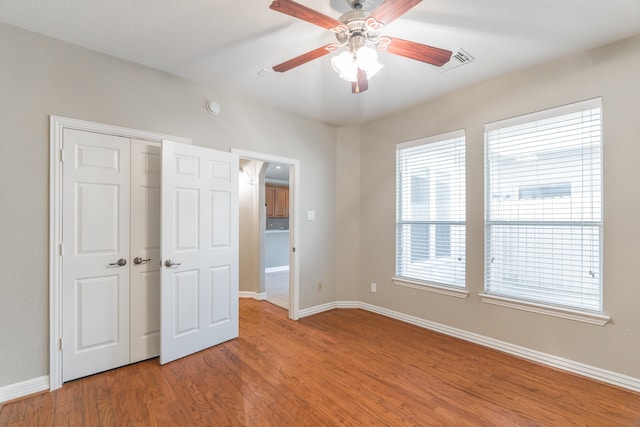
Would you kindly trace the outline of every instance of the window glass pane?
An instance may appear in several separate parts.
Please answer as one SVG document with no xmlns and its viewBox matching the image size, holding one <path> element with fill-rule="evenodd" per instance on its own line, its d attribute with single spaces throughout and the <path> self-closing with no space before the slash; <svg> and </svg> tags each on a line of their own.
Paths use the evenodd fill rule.
<svg viewBox="0 0 640 427">
<path fill-rule="evenodd" d="M 601 249 L 602 209 L 601 132 L 600 105 L 590 101 L 543 113 L 536 113 L 535 120 L 528 116 L 510 120 L 506 125 L 495 124 L 487 125 L 485 167 L 486 190 L 485 265 L 485 290 L 489 293 L 581 309 L 601 312 Z"/>
<path fill-rule="evenodd" d="M 451 255 L 451 225 L 447 224 L 435 224 L 436 244 L 436 252 L 435 254 L 436 258 L 447 257 Z"/>
<path fill-rule="evenodd" d="M 428 260 L 429 256 L 430 239 L 429 232 L 429 224 L 424 224 L 415 223 L 407 225 L 410 227 L 410 237 L 411 241 L 410 258 L 411 263 Z"/>
<path fill-rule="evenodd" d="M 397 153 L 397 181 L 396 276 L 414 280 L 459 287 L 465 286 L 465 160 L 464 132 L 456 132 L 398 145 Z"/>
</svg>

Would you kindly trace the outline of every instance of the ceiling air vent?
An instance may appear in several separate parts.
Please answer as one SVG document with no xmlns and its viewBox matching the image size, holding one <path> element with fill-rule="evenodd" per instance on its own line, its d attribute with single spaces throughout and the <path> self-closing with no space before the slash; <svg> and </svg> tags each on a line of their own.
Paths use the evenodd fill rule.
<svg viewBox="0 0 640 427">
<path fill-rule="evenodd" d="M 445 64 L 440 68 L 441 72 L 445 72 L 452 69 L 469 63 L 475 59 L 468 53 L 462 49 L 458 49 L 452 53 L 450 61 Z"/>
</svg>

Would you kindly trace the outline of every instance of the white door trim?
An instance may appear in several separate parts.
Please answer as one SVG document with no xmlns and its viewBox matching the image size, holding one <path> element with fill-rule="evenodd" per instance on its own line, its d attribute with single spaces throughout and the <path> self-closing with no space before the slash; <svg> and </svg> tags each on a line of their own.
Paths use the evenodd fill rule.
<svg viewBox="0 0 640 427">
<path fill-rule="evenodd" d="M 49 295 L 50 331 L 49 350 L 50 356 L 49 389 L 54 390 L 62 386 L 62 363 L 61 350 L 62 324 L 61 320 L 62 312 L 62 224 L 62 178 L 61 153 L 63 138 L 63 130 L 66 128 L 158 142 L 167 139 L 192 144 L 191 139 L 127 128 L 102 124 L 52 115 L 50 119 L 50 163 L 49 216 Z"/>
<path fill-rule="evenodd" d="M 286 164 L 292 167 L 289 178 L 290 210 L 292 213 L 293 220 L 289 222 L 290 247 L 299 250 L 299 236 L 300 210 L 299 206 L 300 180 L 300 161 L 297 159 L 284 157 L 240 149 L 231 148 L 231 152 L 237 154 L 241 158 L 274 163 Z M 290 289 L 289 318 L 293 320 L 299 320 L 299 279 L 300 275 L 299 262 L 299 258 L 296 252 L 291 251 L 289 255 L 290 275 Z"/>
</svg>

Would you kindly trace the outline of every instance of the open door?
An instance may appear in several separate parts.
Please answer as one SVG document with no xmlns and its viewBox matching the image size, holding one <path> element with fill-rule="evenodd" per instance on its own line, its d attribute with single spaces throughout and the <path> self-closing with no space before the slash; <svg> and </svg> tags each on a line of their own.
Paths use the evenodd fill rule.
<svg viewBox="0 0 640 427">
<path fill-rule="evenodd" d="M 165 140 L 162 144 L 161 249 L 162 256 L 161 291 L 161 322 L 160 363 L 164 364 L 223 342 L 238 337 L 238 205 L 239 163 L 237 154 L 229 153 Z"/>
</svg>

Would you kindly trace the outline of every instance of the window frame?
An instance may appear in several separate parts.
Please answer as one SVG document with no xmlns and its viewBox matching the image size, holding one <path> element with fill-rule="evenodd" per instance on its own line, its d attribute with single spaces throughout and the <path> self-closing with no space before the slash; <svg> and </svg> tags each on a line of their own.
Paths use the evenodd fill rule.
<svg viewBox="0 0 640 427">
<path fill-rule="evenodd" d="M 604 244 L 602 238 L 603 222 L 602 215 L 603 207 L 600 203 L 599 221 L 590 221 L 588 225 L 576 220 L 566 221 L 566 223 L 583 228 L 587 226 L 598 227 L 598 241 L 599 269 L 598 273 L 599 299 L 599 310 L 594 310 L 570 305 L 559 298 L 557 303 L 520 296 L 505 291 L 497 292 L 492 292 L 488 281 L 490 277 L 491 239 L 491 226 L 514 227 L 514 231 L 521 227 L 547 227 L 554 224 L 555 219 L 550 221 L 534 220 L 525 225 L 515 224 L 523 221 L 515 221 L 493 220 L 490 209 L 493 191 L 490 186 L 491 162 L 489 132 L 507 128 L 594 109 L 599 109 L 600 117 L 599 163 L 598 167 L 600 200 L 602 200 L 603 186 L 603 168 L 602 101 L 600 97 L 589 100 L 570 104 L 491 123 L 484 125 L 485 149 L 484 153 L 485 169 L 485 207 L 484 226 L 485 230 L 484 277 L 484 292 L 479 295 L 483 302 L 517 309 L 600 325 L 604 325 L 610 320 L 609 316 L 604 315 L 604 303 L 603 299 L 604 287 L 602 276 L 602 253 Z M 541 200 L 547 197 L 566 196 L 566 183 L 559 183 L 563 186 L 530 186 L 528 195 L 533 196 L 522 198 L 530 200 Z M 556 193 L 549 195 L 543 191 L 555 190 Z"/>
<path fill-rule="evenodd" d="M 396 201 L 395 272 L 392 280 L 396 285 L 461 298 L 467 298 L 469 294 L 466 281 L 466 148 L 465 129 L 454 131 L 397 144 L 396 149 Z M 402 211 L 401 200 L 412 201 L 416 196 L 412 191 L 408 194 L 402 194 L 402 179 L 416 181 L 412 175 L 402 177 L 400 161 L 400 154 L 402 150 L 438 143 L 443 143 L 455 139 L 461 139 L 462 155 L 455 158 L 462 157 L 462 165 L 456 177 L 462 183 L 456 188 L 462 191 L 462 221 L 441 220 L 431 219 L 424 221 L 410 221 L 398 217 Z M 400 229 L 404 226 L 415 224 L 433 226 L 435 231 L 429 233 L 430 246 L 432 239 L 435 246 L 432 255 L 427 248 L 427 255 L 444 259 L 443 250 L 446 249 L 447 254 L 451 255 L 452 247 L 451 240 L 444 248 L 436 246 L 436 241 L 444 236 L 441 225 L 454 225 L 463 227 L 462 235 L 464 240 L 462 244 L 463 252 L 462 258 L 463 266 L 463 280 L 461 284 L 444 283 L 421 278 L 399 275 L 399 266 L 401 254 L 399 249 Z M 431 178 L 419 177 L 429 183 L 429 188 L 433 187 L 433 191 L 436 195 L 435 200 L 429 196 L 425 198 L 426 205 L 442 203 L 442 200 L 438 200 L 436 186 L 442 187 L 442 171 L 435 170 L 431 171 L 427 169 L 425 173 Z M 451 238 L 452 233 L 449 228 L 447 235 Z M 447 186 L 451 180 L 446 179 Z M 446 196 L 451 194 L 450 188 Z M 407 255 L 413 259 L 414 255 Z"/>
</svg>

